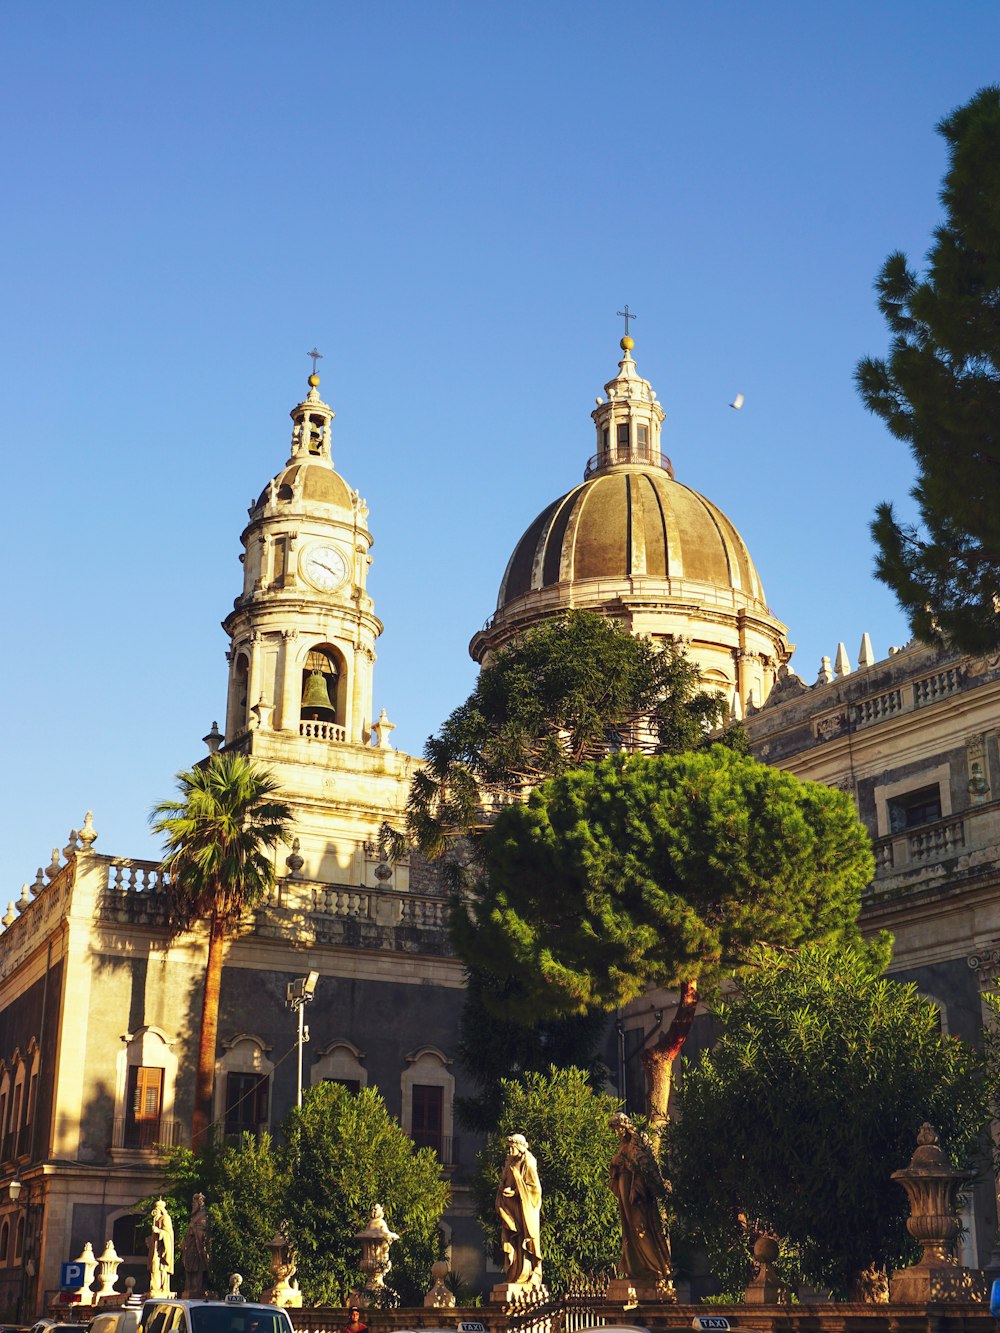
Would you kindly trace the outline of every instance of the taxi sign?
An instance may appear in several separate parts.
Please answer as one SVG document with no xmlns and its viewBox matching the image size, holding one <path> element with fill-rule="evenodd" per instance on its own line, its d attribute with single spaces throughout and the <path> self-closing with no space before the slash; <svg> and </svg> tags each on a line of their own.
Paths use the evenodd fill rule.
<svg viewBox="0 0 1000 1333">
<path fill-rule="evenodd" d="M 458 1327 L 459 1333 L 487 1333 L 486 1325 L 479 1321 L 467 1320 L 459 1321 Z"/>
<path fill-rule="evenodd" d="M 703 1333 L 727 1333 L 732 1327 L 728 1318 L 721 1316 L 695 1316 L 692 1320 L 692 1328 Z"/>
</svg>

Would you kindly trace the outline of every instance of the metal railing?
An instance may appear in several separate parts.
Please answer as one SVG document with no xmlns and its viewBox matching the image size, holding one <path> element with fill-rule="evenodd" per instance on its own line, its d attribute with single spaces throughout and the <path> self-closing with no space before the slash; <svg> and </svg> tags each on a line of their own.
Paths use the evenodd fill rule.
<svg viewBox="0 0 1000 1333">
<path fill-rule="evenodd" d="M 674 471 L 671 459 L 665 454 L 659 451 L 644 447 L 618 446 L 592 456 L 587 462 L 584 474 L 584 480 L 588 480 L 596 471 L 619 464 L 636 464 L 665 470 L 673 480 Z"/>
<path fill-rule="evenodd" d="M 136 1121 L 129 1117 L 119 1116 L 114 1119 L 112 1139 L 112 1148 L 153 1151 L 163 1148 L 177 1146 L 182 1140 L 182 1129 L 181 1122 L 173 1119 L 144 1120 Z"/>
</svg>

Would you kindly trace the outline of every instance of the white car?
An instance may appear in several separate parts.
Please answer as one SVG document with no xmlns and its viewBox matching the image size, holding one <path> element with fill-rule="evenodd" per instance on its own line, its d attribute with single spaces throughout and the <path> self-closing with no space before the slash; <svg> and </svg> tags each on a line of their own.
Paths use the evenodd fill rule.
<svg viewBox="0 0 1000 1333">
<path fill-rule="evenodd" d="M 295 1333 L 286 1310 L 273 1305 L 249 1303 L 244 1301 L 210 1300 L 151 1299 L 144 1303 L 137 1333 Z"/>
</svg>

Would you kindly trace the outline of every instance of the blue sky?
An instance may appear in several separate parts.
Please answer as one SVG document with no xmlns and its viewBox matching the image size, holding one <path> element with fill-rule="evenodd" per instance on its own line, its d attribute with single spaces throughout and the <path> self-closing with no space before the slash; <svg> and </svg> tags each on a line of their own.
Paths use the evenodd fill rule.
<svg viewBox="0 0 1000 1333">
<path fill-rule="evenodd" d="M 155 857 L 144 822 L 151 803 L 172 793 L 172 774 L 205 754 L 200 738 L 224 711 L 226 639 L 218 625 L 240 587 L 239 542 L 248 503 L 287 458 L 290 407 L 302 396 L 311 346 L 322 350 L 323 395 L 334 408 L 337 469 L 368 498 L 375 543 L 370 588 L 384 623 L 374 699 L 398 725 L 394 743 L 415 752 L 473 684 L 467 641 L 491 611 L 509 551 L 537 511 L 578 481 L 594 445 L 589 410 L 616 365 L 622 303 L 637 311 L 635 359 L 667 408 L 663 442 L 681 480 L 712 497 L 743 532 L 775 611 L 799 646 L 793 664 L 808 681 L 842 638 L 853 661 L 866 629 L 879 656 L 909 636 L 889 593 L 874 582 L 868 524 L 876 502 L 890 497 L 909 510 L 910 456 L 862 408 L 851 383 L 856 360 L 887 345 L 871 284 L 886 254 L 899 247 L 919 262 L 929 243 L 945 156 L 935 121 L 1000 75 L 1000 8 L 994 2 L 738 3 L 452 3 L 448 0 L 372 3 L 8 3 L 0 17 L 0 94 L 3 174 L 0 418 L 5 432 L 4 727 L 0 908 L 92 807 L 102 852 Z"/>
</svg>

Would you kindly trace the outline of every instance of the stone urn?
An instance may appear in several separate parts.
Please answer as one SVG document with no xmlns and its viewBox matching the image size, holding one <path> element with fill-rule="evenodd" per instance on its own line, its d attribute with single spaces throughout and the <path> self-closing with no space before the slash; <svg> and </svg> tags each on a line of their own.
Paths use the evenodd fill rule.
<svg viewBox="0 0 1000 1333">
<path fill-rule="evenodd" d="M 109 1239 L 104 1250 L 98 1260 L 100 1287 L 95 1296 L 96 1303 L 100 1303 L 110 1297 L 118 1295 L 116 1284 L 118 1271 L 124 1261 L 116 1252 L 113 1242 Z"/>
<path fill-rule="evenodd" d="M 366 1276 L 366 1283 L 361 1297 L 367 1305 L 381 1306 L 391 1304 L 394 1294 L 385 1284 L 385 1278 L 392 1266 L 389 1257 L 390 1245 L 400 1237 L 387 1226 L 382 1204 L 376 1204 L 372 1209 L 368 1227 L 356 1234 L 355 1239 L 360 1241 L 362 1250 L 360 1267 Z"/>
<path fill-rule="evenodd" d="M 910 1304 L 936 1302 L 981 1300 L 985 1298 L 985 1285 L 980 1274 L 959 1265 L 954 1253 L 954 1244 L 961 1230 L 956 1204 L 956 1194 L 961 1186 L 974 1178 L 975 1173 L 953 1169 L 939 1145 L 939 1136 L 931 1124 L 924 1122 L 917 1135 L 917 1148 L 908 1167 L 894 1172 L 891 1177 L 906 1190 L 912 1214 L 906 1224 L 910 1234 L 921 1245 L 923 1252 L 917 1264 L 894 1274 L 890 1284 L 890 1302 Z"/>
<path fill-rule="evenodd" d="M 302 1295 L 298 1284 L 292 1281 L 297 1267 L 293 1250 L 284 1234 L 278 1230 L 267 1247 L 271 1253 L 271 1270 L 274 1280 L 272 1287 L 263 1293 L 263 1301 L 285 1308 L 302 1308 Z"/>
</svg>

